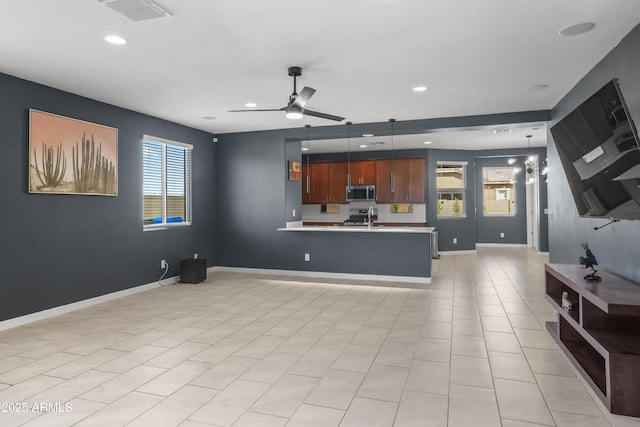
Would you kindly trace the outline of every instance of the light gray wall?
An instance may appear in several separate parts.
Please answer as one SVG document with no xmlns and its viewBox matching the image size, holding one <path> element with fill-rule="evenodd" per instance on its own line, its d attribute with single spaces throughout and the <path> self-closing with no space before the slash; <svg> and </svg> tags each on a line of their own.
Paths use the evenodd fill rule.
<svg viewBox="0 0 640 427">
<path fill-rule="evenodd" d="M 558 263 L 575 263 L 584 252 L 578 245 L 582 242 L 588 242 L 601 267 L 634 281 L 640 282 L 640 269 L 637 264 L 640 259 L 640 220 L 624 220 L 597 231 L 593 227 L 605 224 L 607 219 L 595 219 L 579 218 L 552 136 L 548 134 L 548 142 L 549 176 L 548 181 L 549 199 L 549 237 L 550 261 Z M 640 47 L 640 25 L 633 30 L 563 98 L 552 111 L 552 126 L 592 95 L 613 78 L 619 78 L 622 93 L 631 111 L 631 116 L 637 127 L 640 123 Z"/>
</svg>

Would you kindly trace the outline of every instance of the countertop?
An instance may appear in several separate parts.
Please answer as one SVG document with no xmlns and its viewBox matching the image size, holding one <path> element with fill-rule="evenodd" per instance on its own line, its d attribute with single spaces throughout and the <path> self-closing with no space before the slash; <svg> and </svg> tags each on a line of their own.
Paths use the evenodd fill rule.
<svg viewBox="0 0 640 427">
<path fill-rule="evenodd" d="M 278 231 L 309 232 L 311 231 L 316 232 L 353 232 L 376 233 L 419 233 L 428 234 L 432 233 L 435 229 L 434 227 L 402 227 L 380 226 L 375 226 L 370 228 L 366 226 L 309 226 L 295 225 L 284 228 L 278 228 Z"/>
</svg>

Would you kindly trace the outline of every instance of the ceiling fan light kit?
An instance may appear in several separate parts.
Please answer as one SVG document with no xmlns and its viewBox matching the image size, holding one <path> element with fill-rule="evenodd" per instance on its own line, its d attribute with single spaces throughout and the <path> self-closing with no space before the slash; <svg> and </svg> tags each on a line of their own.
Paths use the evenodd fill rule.
<svg viewBox="0 0 640 427">
<path fill-rule="evenodd" d="M 229 110 L 229 112 L 255 112 L 278 111 L 284 111 L 286 119 L 301 119 L 304 115 L 336 121 L 341 121 L 345 118 L 321 112 L 314 111 L 304 108 L 308 101 L 316 91 L 315 89 L 308 87 L 304 87 L 298 95 L 297 90 L 297 77 L 302 76 L 302 71 L 301 67 L 294 66 L 288 68 L 288 75 L 294 79 L 293 86 L 293 92 L 289 97 L 289 101 L 286 106 L 280 108 L 270 109 L 233 110 Z"/>
</svg>

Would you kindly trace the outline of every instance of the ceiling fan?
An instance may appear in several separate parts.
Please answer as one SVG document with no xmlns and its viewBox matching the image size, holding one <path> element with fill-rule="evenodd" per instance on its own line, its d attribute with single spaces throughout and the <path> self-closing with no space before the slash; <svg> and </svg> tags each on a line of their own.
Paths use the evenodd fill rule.
<svg viewBox="0 0 640 427">
<path fill-rule="evenodd" d="M 293 92 L 289 97 L 289 101 L 287 105 L 281 108 L 271 109 L 259 109 L 237 110 L 229 110 L 229 112 L 254 112 L 277 111 L 286 111 L 286 117 L 290 119 L 301 119 L 304 115 L 322 118 L 337 121 L 341 121 L 345 118 L 329 114 L 305 109 L 305 106 L 310 98 L 316 91 L 315 89 L 308 87 L 304 87 L 298 95 L 296 89 L 296 78 L 302 75 L 302 71 L 301 67 L 288 67 L 288 75 L 293 77 Z"/>
</svg>

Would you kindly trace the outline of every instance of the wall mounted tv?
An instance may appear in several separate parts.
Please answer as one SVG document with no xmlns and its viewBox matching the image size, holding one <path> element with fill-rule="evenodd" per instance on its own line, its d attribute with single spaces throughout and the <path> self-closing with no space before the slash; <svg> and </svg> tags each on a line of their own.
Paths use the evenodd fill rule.
<svg viewBox="0 0 640 427">
<path fill-rule="evenodd" d="M 605 217 L 615 219 L 640 219 L 640 154 L 637 131 L 621 92 L 618 79 L 613 79 L 550 129 L 559 154 L 580 217 Z"/>
</svg>

